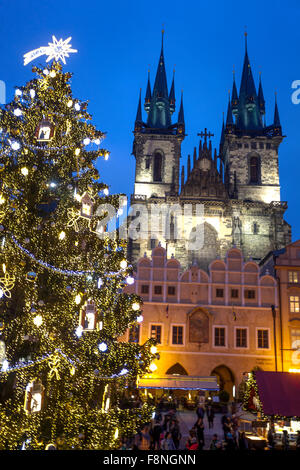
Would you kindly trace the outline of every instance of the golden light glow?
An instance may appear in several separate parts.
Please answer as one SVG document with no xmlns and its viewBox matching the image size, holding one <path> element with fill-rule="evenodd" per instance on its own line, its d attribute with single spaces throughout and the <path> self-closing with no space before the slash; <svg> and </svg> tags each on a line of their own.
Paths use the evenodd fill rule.
<svg viewBox="0 0 300 470">
<path fill-rule="evenodd" d="M 121 269 L 126 269 L 127 267 L 127 262 L 125 259 L 121 261 L 120 264 Z"/>
<path fill-rule="evenodd" d="M 153 372 L 156 370 L 157 370 L 157 368 L 156 364 L 155 364 L 152 362 L 149 367 L 150 371 Z"/>
<path fill-rule="evenodd" d="M 61 240 L 63 240 L 65 238 L 66 234 L 63 230 L 61 233 L 60 231 L 59 238 Z"/>
<path fill-rule="evenodd" d="M 77 148 L 75 150 L 75 154 L 77 157 L 80 153 L 80 150 L 81 149 Z"/>
<path fill-rule="evenodd" d="M 114 434 L 114 439 L 118 439 L 119 433 L 119 431 L 117 427 Z"/>
<path fill-rule="evenodd" d="M 81 295 L 79 294 L 77 294 L 75 298 L 75 302 L 77 305 L 80 304 L 81 300 Z"/>
<path fill-rule="evenodd" d="M 151 354 L 156 354 L 157 352 L 157 347 L 153 345 L 154 346 L 151 346 L 150 350 Z"/>
<path fill-rule="evenodd" d="M 300 373 L 300 369 L 289 369 L 289 372 L 292 373 Z"/>
<path fill-rule="evenodd" d="M 37 315 L 33 320 L 33 323 L 38 327 L 42 325 L 43 321 L 42 317 L 41 315 Z"/>
<path fill-rule="evenodd" d="M 136 302 L 132 304 L 132 308 L 134 311 L 138 311 L 140 308 L 140 307 L 139 303 Z"/>
<path fill-rule="evenodd" d="M 22 169 L 21 167 L 21 171 L 22 175 L 27 176 L 29 172 L 28 171 L 27 167 L 23 167 Z"/>
<path fill-rule="evenodd" d="M 3 195 L 0 195 L 0 205 L 2 205 L 5 201 L 5 197 L 4 199 Z"/>
</svg>

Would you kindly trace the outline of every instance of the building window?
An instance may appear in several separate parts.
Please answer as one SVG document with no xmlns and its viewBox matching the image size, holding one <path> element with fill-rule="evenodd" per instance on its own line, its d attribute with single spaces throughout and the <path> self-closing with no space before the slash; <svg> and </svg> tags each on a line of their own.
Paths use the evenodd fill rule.
<svg viewBox="0 0 300 470">
<path fill-rule="evenodd" d="M 257 157 L 251 157 L 250 160 L 250 183 L 258 183 L 259 181 L 259 158 Z"/>
<path fill-rule="evenodd" d="M 244 148 L 249 148 L 249 144 L 247 143 L 245 143 L 244 146 Z"/>
<path fill-rule="evenodd" d="M 239 348 L 247 348 L 247 329 L 245 328 L 237 328 L 236 331 L 236 347 Z"/>
<path fill-rule="evenodd" d="M 238 289 L 231 289 L 231 298 L 237 298 L 239 297 L 239 293 Z"/>
<path fill-rule="evenodd" d="M 175 345 L 183 345 L 183 326 L 173 326 L 172 329 L 172 344 Z"/>
<path fill-rule="evenodd" d="M 161 325 L 153 325 L 155 324 L 151 325 L 151 338 L 155 338 L 159 345 L 160 343 L 161 345 L 161 335 L 162 329 Z"/>
<path fill-rule="evenodd" d="M 150 167 L 150 158 L 148 158 L 150 157 L 146 158 L 146 166 L 145 164 L 146 169 L 149 169 Z"/>
<path fill-rule="evenodd" d="M 140 337 L 140 325 L 136 325 L 136 326 L 130 328 L 129 331 L 129 340 L 127 340 L 131 343 L 139 343 Z"/>
<path fill-rule="evenodd" d="M 175 295 L 176 291 L 175 286 L 168 286 L 168 295 Z"/>
<path fill-rule="evenodd" d="M 299 272 L 297 271 L 289 271 L 288 275 L 289 281 L 289 283 L 298 283 L 299 281 Z"/>
<path fill-rule="evenodd" d="M 266 144 L 266 149 L 269 150 L 271 149 L 271 144 L 269 143 Z"/>
<path fill-rule="evenodd" d="M 162 286 L 158 285 L 156 286 L 154 286 L 154 294 L 157 295 L 162 295 Z"/>
<path fill-rule="evenodd" d="M 260 145 L 260 149 L 264 149 L 264 143 L 260 142 L 259 147 Z"/>
<path fill-rule="evenodd" d="M 265 329 L 258 329 L 257 332 L 257 348 L 260 349 L 269 349 L 269 330 Z"/>
<path fill-rule="evenodd" d="M 215 327 L 214 330 L 214 346 L 221 347 L 225 347 L 225 328 L 223 327 Z"/>
<path fill-rule="evenodd" d="M 224 290 L 219 288 L 217 288 L 216 291 L 216 297 L 221 298 L 225 297 L 224 296 Z"/>
<path fill-rule="evenodd" d="M 293 313 L 299 313 L 299 296 L 290 296 L 289 298 L 290 308 L 290 312 Z"/>
<path fill-rule="evenodd" d="M 240 143 L 238 143 L 238 148 L 242 148 L 242 144 Z"/>
<path fill-rule="evenodd" d="M 291 329 L 291 348 L 297 350 L 295 349 L 300 349 L 300 329 L 298 328 L 296 329 Z"/>
<path fill-rule="evenodd" d="M 245 290 L 245 298 L 248 299 L 255 299 L 255 290 Z"/>
<path fill-rule="evenodd" d="M 252 142 L 251 144 L 251 148 L 254 149 L 258 148 L 257 147 L 257 146 L 256 142 Z"/>
<path fill-rule="evenodd" d="M 149 285 L 141 285 L 141 293 L 144 294 L 149 294 Z"/>
<path fill-rule="evenodd" d="M 162 155 L 159 153 L 155 153 L 154 158 L 154 167 L 153 180 L 156 182 L 161 182 L 162 180 Z"/>
</svg>

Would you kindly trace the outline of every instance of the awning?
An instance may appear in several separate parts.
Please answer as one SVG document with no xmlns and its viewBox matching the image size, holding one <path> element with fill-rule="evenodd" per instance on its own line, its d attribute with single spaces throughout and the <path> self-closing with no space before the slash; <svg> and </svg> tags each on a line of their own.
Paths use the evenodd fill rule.
<svg viewBox="0 0 300 470">
<path fill-rule="evenodd" d="M 151 389 L 171 389 L 194 390 L 199 390 L 218 391 L 219 387 L 217 382 L 217 378 L 213 376 L 207 377 L 184 376 L 168 375 L 169 376 L 155 377 L 152 376 L 141 378 L 138 384 L 138 388 Z"/>
<path fill-rule="evenodd" d="M 283 417 L 300 417 L 300 375 L 296 373 L 281 372 L 277 372 L 255 371 L 255 378 L 258 390 L 259 398 L 262 404 L 264 414 L 268 416 L 273 416 L 275 415 Z"/>
</svg>

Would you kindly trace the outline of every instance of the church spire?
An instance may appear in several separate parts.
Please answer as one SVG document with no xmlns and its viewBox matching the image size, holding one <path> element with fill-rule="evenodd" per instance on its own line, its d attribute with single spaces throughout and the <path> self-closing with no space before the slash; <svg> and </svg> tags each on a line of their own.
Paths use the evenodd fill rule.
<svg viewBox="0 0 300 470">
<path fill-rule="evenodd" d="M 242 76 L 239 95 L 238 110 L 236 123 L 238 128 L 243 131 L 261 131 L 263 127 L 255 85 L 248 55 L 247 46 L 247 35 L 245 32 L 245 52 Z"/>
<path fill-rule="evenodd" d="M 277 93 L 275 93 L 275 102 L 274 119 L 273 126 L 275 135 L 282 135 L 282 131 L 279 114 L 277 102 Z"/>
<path fill-rule="evenodd" d="M 174 82 L 175 74 L 175 70 L 174 68 L 173 74 L 173 78 L 171 87 L 169 96 L 170 108 L 171 114 L 173 114 L 175 110 L 175 86 Z"/>
<path fill-rule="evenodd" d="M 136 117 L 135 122 L 135 130 L 139 130 L 141 129 L 142 119 L 142 115 L 141 98 L 141 88 L 140 91 L 139 96 L 139 100 L 138 104 Z"/>
<path fill-rule="evenodd" d="M 258 97 L 258 101 L 260 112 L 263 116 L 265 113 L 265 102 L 264 98 L 262 85 L 261 80 L 261 72 L 259 75 L 259 82 Z"/>
<path fill-rule="evenodd" d="M 168 92 L 167 81 L 164 58 L 163 39 L 164 32 L 162 32 L 162 40 L 160 56 L 155 79 L 151 100 L 149 108 L 147 124 L 147 129 L 151 132 L 157 132 L 158 130 L 170 128 L 171 124 L 171 116 L 172 112 L 169 99 Z"/>
<path fill-rule="evenodd" d="M 238 112 L 238 97 L 236 84 L 235 79 L 235 71 L 233 71 L 233 82 L 232 91 L 231 102 L 232 112 L 235 116 Z"/>
<path fill-rule="evenodd" d="M 181 102 L 179 111 L 178 116 L 178 132 L 184 134 L 185 130 L 185 121 L 184 116 L 183 99 L 183 90 L 181 93 Z"/>
<path fill-rule="evenodd" d="M 229 93 L 229 97 L 227 111 L 226 124 L 226 128 L 228 128 L 228 126 L 232 126 L 234 124 L 232 112 L 230 97 L 230 91 Z"/>
<path fill-rule="evenodd" d="M 153 95 L 156 95 L 157 97 L 164 98 L 168 98 L 168 93 L 167 80 L 165 68 L 165 66 L 163 44 L 164 31 L 162 31 L 162 38 L 161 51 L 157 70 L 153 91 Z"/>
<path fill-rule="evenodd" d="M 151 93 L 150 76 L 150 70 L 148 70 L 148 78 L 146 91 L 144 107 L 145 111 L 148 113 L 150 109 L 151 97 L 152 97 Z"/>
</svg>

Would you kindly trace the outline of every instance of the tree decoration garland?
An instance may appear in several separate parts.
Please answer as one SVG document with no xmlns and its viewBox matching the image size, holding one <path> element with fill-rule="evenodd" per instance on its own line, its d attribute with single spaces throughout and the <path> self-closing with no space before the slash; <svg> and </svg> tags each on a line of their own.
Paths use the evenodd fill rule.
<svg viewBox="0 0 300 470">
<path fill-rule="evenodd" d="M 94 165 L 101 154 L 106 159 L 110 152 L 98 146 L 106 135 L 94 127 L 87 109 L 87 103 L 73 97 L 70 84 L 71 74 L 63 71 L 59 63 L 55 61 L 43 68 L 32 67 L 36 76 L 25 85 L 17 88 L 15 98 L 0 111 L 0 167 L 1 171 L 0 205 L 1 213 L 0 224 L 1 240 L 0 263 L 3 297 L 0 301 L 1 340 L 5 347 L 5 357 L 0 374 L 0 449 L 44 449 L 50 444 L 59 449 L 110 449 L 118 447 L 119 439 L 136 433 L 141 426 L 151 418 L 152 408 L 145 403 L 142 407 L 129 409 L 124 405 L 123 398 L 126 390 L 136 386 L 137 377 L 150 372 L 150 365 L 157 356 L 150 347 L 156 343 L 153 338 L 141 344 L 124 341 L 127 330 L 142 320 L 142 300 L 136 295 L 122 292 L 127 281 L 132 282 L 132 269 L 125 260 L 126 242 L 118 238 L 98 237 L 92 224 L 99 219 L 94 209 L 109 204 L 118 210 L 120 195 L 108 195 L 107 185 L 99 180 L 99 172 Z M 68 225 L 68 209 L 81 213 L 76 225 Z M 74 198 L 74 191 L 81 196 L 81 201 Z M 85 316 L 80 317 L 85 307 Z"/>
</svg>

